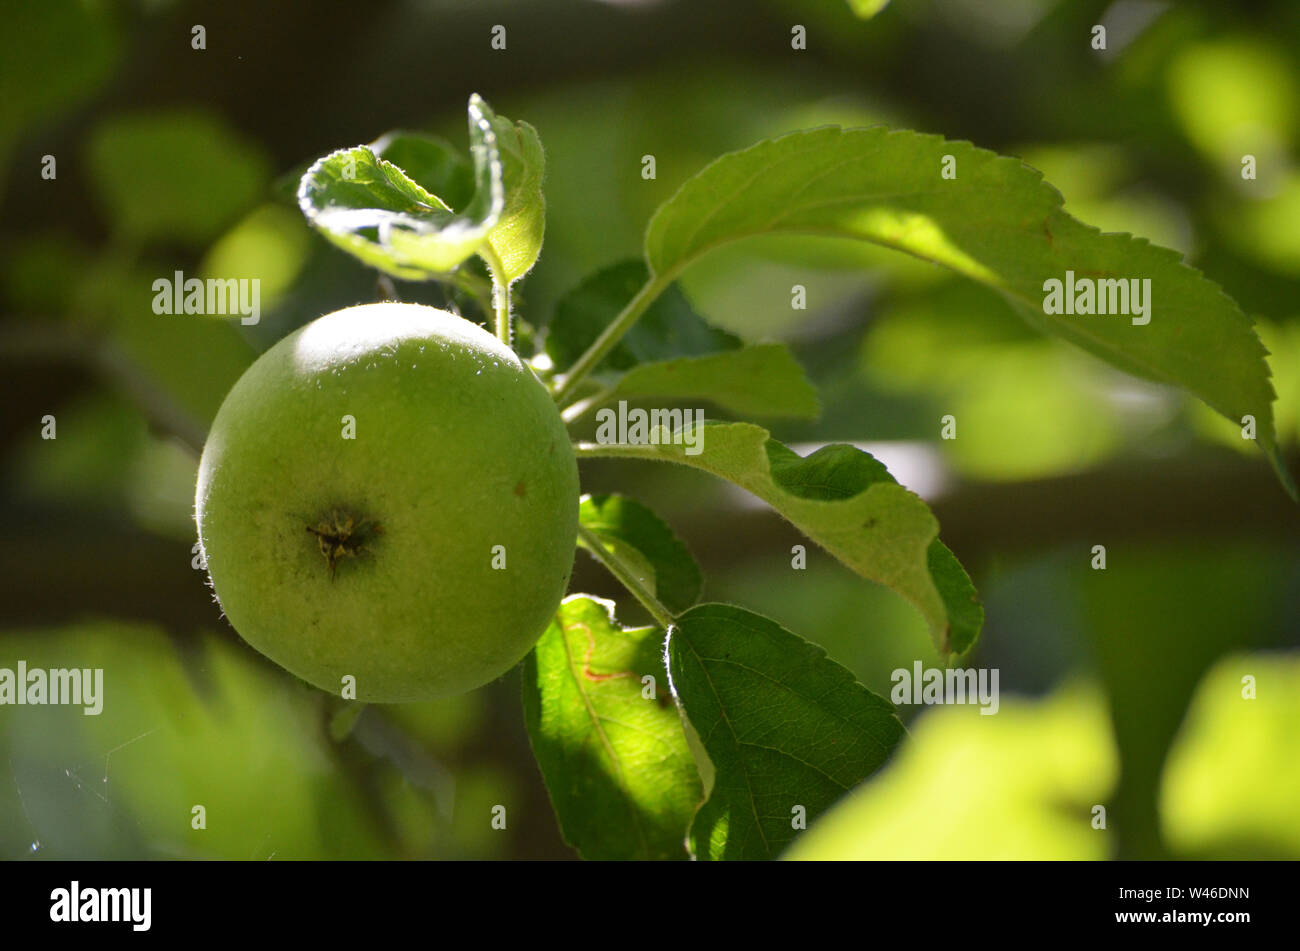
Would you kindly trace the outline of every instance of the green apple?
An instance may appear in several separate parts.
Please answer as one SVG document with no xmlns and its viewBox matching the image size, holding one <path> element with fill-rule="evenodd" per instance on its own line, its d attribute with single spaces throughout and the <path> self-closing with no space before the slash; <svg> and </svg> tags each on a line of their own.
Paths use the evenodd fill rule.
<svg viewBox="0 0 1300 951">
<path fill-rule="evenodd" d="M 574 559 L 578 506 L 578 471 L 565 426 L 547 390 L 511 350 L 475 324 L 438 309 L 414 304 L 384 303 L 346 308 L 320 318 L 280 341 L 254 362 L 231 390 L 216 416 L 200 462 L 195 498 L 199 539 L 213 588 L 226 618 L 247 642 L 290 672 L 325 690 L 342 694 L 355 677 L 355 699 L 380 702 L 416 701 L 463 692 L 495 679 L 521 660 L 545 629 L 565 592 Z"/>
</svg>

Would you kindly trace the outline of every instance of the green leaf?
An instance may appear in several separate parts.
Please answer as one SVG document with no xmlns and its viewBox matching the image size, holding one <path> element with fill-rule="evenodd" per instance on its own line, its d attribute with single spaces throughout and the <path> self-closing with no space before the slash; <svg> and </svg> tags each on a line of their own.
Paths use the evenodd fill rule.
<svg viewBox="0 0 1300 951">
<path fill-rule="evenodd" d="M 243 140 L 218 119 L 203 113 L 170 112 L 162 114 L 118 117 L 106 121 L 94 131 L 88 146 L 87 165 L 96 192 L 113 226 L 133 241 L 175 241 L 199 244 L 212 239 L 260 199 L 269 181 L 269 165 L 258 147 Z"/>
<path fill-rule="evenodd" d="M 1033 326 L 1065 338 L 1134 375 L 1185 388 L 1234 422 L 1249 414 L 1256 419 L 1258 440 L 1293 497 L 1296 489 L 1278 453 L 1272 417 L 1273 393 L 1264 351 L 1247 318 L 1219 286 L 1182 262 L 1179 254 L 1126 234 L 1104 234 L 1063 212 L 1061 195 L 1025 164 L 964 143 L 907 131 L 827 127 L 787 135 L 720 158 L 690 180 L 652 217 L 646 236 L 646 257 L 657 278 L 670 279 L 712 248 L 740 238 L 767 233 L 805 233 L 867 240 L 939 264 L 1001 291 Z M 1045 280 L 1065 280 L 1067 271 L 1096 278 L 1151 280 L 1150 323 L 1138 326 L 1123 316 L 1045 315 Z M 940 177 L 945 155 L 955 160 L 956 179 Z"/>
<path fill-rule="evenodd" d="M 398 167 L 407 177 L 438 198 L 450 208 L 464 207 L 472 200 L 475 189 L 474 171 L 471 165 L 453 145 L 440 137 L 415 131 L 393 130 L 369 145 L 376 157 Z"/>
<path fill-rule="evenodd" d="M 674 694 L 701 740 L 716 771 L 712 793 L 697 814 L 691 828 L 692 849 L 698 859 L 773 859 L 797 836 L 798 806 L 809 823 L 884 763 L 905 732 L 891 705 L 854 680 L 851 672 L 827 658 L 825 652 L 767 618 L 731 605 L 704 603 L 683 614 L 669 633 L 667 653 Z"/>
<path fill-rule="evenodd" d="M 955 555 L 940 539 L 935 538 L 927 550 L 927 563 L 933 580 L 943 600 L 949 624 L 948 649 L 955 654 L 965 654 L 974 646 L 984 622 L 984 609 L 970 578 Z"/>
<path fill-rule="evenodd" d="M 298 193 L 299 207 L 310 222 L 330 240 L 368 264 L 397 277 L 410 280 L 428 279 L 449 273 L 484 246 L 505 208 L 502 166 L 490 109 L 480 97 L 472 96 L 469 105 L 469 129 L 475 188 L 467 205 L 458 213 L 441 197 L 424 188 L 393 163 L 379 157 L 370 145 L 336 151 L 317 161 L 302 178 Z M 426 147 L 421 154 L 429 160 L 431 151 Z"/>
<path fill-rule="evenodd" d="M 545 168 L 544 152 L 537 131 L 526 122 L 513 123 L 501 117 L 494 117 L 492 122 L 503 166 L 505 205 L 499 221 L 490 231 L 488 241 L 503 267 L 503 274 L 497 276 L 507 284 L 525 275 L 537 260 L 543 243 L 546 207 L 542 187 Z"/>
<path fill-rule="evenodd" d="M 556 368 L 567 368 L 583 353 L 647 281 L 648 273 L 645 263 L 639 260 L 628 260 L 606 267 L 585 279 L 558 302 L 546 338 L 545 349 Z M 596 370 L 625 370 L 645 362 L 661 361 L 683 356 L 695 356 L 738 348 L 741 344 L 739 338 L 710 326 L 695 312 L 678 286 L 674 285 L 665 290 L 599 366 Z"/>
<path fill-rule="evenodd" d="M 855 15 L 862 19 L 868 19 L 874 17 L 884 9 L 889 4 L 890 0 L 848 0 L 848 4 Z"/>
<path fill-rule="evenodd" d="M 632 369 L 618 382 L 605 402 L 624 397 L 656 396 L 682 400 L 693 399 L 707 400 L 736 414 L 806 418 L 814 418 L 821 412 L 817 392 L 787 347 L 781 344 L 761 344 L 695 357 L 685 357 L 665 362 L 642 364 Z"/>
<path fill-rule="evenodd" d="M 690 552 L 668 525 L 643 504 L 622 495 L 606 495 L 584 496 L 579 511 L 580 523 L 599 536 L 607 546 L 636 568 L 638 579 L 658 600 L 674 613 L 686 610 L 698 600 L 703 584 L 702 573 Z M 587 546 L 580 536 L 579 545 Z"/>
<path fill-rule="evenodd" d="M 965 653 L 976 642 L 984 615 L 968 576 L 952 554 L 937 539 L 938 523 L 921 498 L 897 484 L 882 464 L 867 453 L 845 444 L 829 445 L 804 458 L 771 437 L 765 429 L 748 423 L 706 423 L 703 427 L 671 433 L 661 426 L 649 433 L 647 443 L 611 445 L 581 444 L 578 455 L 652 459 L 690 465 L 730 481 L 759 497 L 844 564 L 863 577 L 889 587 L 912 603 L 926 620 L 940 653 Z"/>
<path fill-rule="evenodd" d="M 525 661 L 523 682 L 525 718 L 531 742 L 566 841 L 588 859 L 686 859 L 685 834 L 702 796 L 701 783 L 688 747 L 679 714 L 672 703 L 663 664 L 662 633 L 654 627 L 623 629 L 613 620 L 612 603 L 577 594 L 564 600 L 555 619 Z M 646 676 L 653 677 L 654 699 L 644 696 Z"/>
</svg>

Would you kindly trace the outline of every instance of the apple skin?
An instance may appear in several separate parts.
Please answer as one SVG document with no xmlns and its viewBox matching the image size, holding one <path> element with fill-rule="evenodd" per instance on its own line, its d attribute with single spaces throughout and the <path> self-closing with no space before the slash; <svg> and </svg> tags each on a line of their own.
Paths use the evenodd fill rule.
<svg viewBox="0 0 1300 951">
<path fill-rule="evenodd" d="M 284 338 L 257 359 L 235 384 L 217 414 L 200 461 L 195 495 L 199 540 L 214 592 L 228 621 L 250 645 L 295 675 L 326 691 L 341 694 L 346 676 L 355 677 L 356 699 L 375 703 L 425 700 L 469 691 L 505 673 L 524 656 L 545 630 L 566 590 L 574 559 L 579 487 L 576 460 L 560 414 L 546 389 L 511 350 L 478 326 L 447 312 L 419 304 L 385 303 L 349 307 L 322 317 Z M 352 549 L 330 563 L 318 532 L 353 518 Z M 504 547 L 505 568 L 493 567 L 495 546 Z M 347 416 L 354 417 L 355 438 L 344 438 Z"/>
</svg>

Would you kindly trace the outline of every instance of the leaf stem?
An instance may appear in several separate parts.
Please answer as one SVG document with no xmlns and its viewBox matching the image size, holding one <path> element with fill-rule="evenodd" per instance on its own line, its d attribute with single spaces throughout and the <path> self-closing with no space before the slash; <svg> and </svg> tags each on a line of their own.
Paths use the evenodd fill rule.
<svg viewBox="0 0 1300 951">
<path fill-rule="evenodd" d="M 657 447 L 652 444 L 636 444 L 624 443 L 606 444 L 583 442 L 570 444 L 577 459 L 592 458 L 639 458 L 643 459 L 673 461 L 672 459 L 667 459 L 657 451 Z"/>
<path fill-rule="evenodd" d="M 485 262 L 492 277 L 492 297 L 495 314 L 495 330 L 497 338 L 508 347 L 512 345 L 510 282 L 502 280 L 501 276 L 504 272 L 504 266 L 499 256 L 489 243 L 485 243 L 478 252 Z"/>
<path fill-rule="evenodd" d="M 637 578 L 633 570 L 614 552 L 607 549 L 598 535 L 580 523 L 577 534 L 591 552 L 617 580 L 627 588 L 646 609 L 661 627 L 666 631 L 674 622 L 674 616 Z"/>
<path fill-rule="evenodd" d="M 564 375 L 559 377 L 553 395 L 557 403 L 562 404 L 577 385 L 607 355 L 654 301 L 671 282 L 671 275 L 653 275 Z"/>
</svg>

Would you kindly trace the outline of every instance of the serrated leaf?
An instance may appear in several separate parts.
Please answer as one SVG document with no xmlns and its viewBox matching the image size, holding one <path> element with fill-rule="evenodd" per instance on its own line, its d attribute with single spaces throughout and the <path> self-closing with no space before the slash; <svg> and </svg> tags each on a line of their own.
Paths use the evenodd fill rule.
<svg viewBox="0 0 1300 951">
<path fill-rule="evenodd" d="M 639 581 L 672 612 L 677 613 L 688 608 L 698 600 L 703 584 L 702 574 L 697 563 L 685 545 L 653 511 L 641 503 L 620 494 L 584 496 L 580 503 L 579 522 L 596 534 L 626 562 L 635 566 Z M 580 537 L 579 544 L 586 548 L 586 542 Z"/>
<path fill-rule="evenodd" d="M 545 169 L 544 151 L 536 130 L 526 122 L 513 123 L 503 117 L 494 117 L 492 122 L 503 167 L 505 205 L 499 220 L 488 235 L 488 241 L 504 269 L 499 278 L 508 283 L 525 275 L 537 260 L 543 243 L 546 207 L 542 187 Z"/>
<path fill-rule="evenodd" d="M 897 483 L 882 464 L 867 453 L 845 444 L 829 445 L 804 458 L 772 438 L 766 430 L 748 423 L 714 423 L 670 433 L 661 426 L 649 433 L 645 443 L 612 445 L 584 444 L 579 447 L 580 455 L 652 459 L 690 465 L 731 481 L 760 498 L 844 564 L 863 577 L 889 587 L 912 603 L 926 620 L 940 654 L 965 653 L 975 644 L 984 615 L 967 574 L 937 538 L 939 525 L 923 500 Z"/>
<path fill-rule="evenodd" d="M 647 281 L 648 271 L 643 260 L 628 260 L 606 267 L 585 279 L 558 301 L 548 331 L 545 348 L 556 368 L 567 368 L 590 346 Z M 641 363 L 666 360 L 682 356 L 694 356 L 739 348 L 742 342 L 734 336 L 710 326 L 693 309 L 683 293 L 674 285 L 665 290 L 597 368 L 597 372 L 628 369 Z"/>
<path fill-rule="evenodd" d="M 646 256 L 657 278 L 667 281 L 710 249 L 742 237 L 778 232 L 818 234 L 871 241 L 947 267 L 1001 291 L 1033 325 L 1064 338 L 1135 375 L 1184 388 L 1233 421 L 1250 414 L 1257 421 L 1257 439 L 1293 497 L 1296 489 L 1278 454 L 1272 416 L 1273 391 L 1263 349 L 1248 319 L 1219 286 L 1182 262 L 1179 254 L 1126 234 L 1104 234 L 1064 213 L 1061 195 L 1026 164 L 964 143 L 907 131 L 827 127 L 788 135 L 721 157 L 689 181 L 652 217 L 646 236 Z M 1066 271 L 1096 279 L 1151 279 L 1150 322 L 1136 326 L 1125 316 L 1045 315 L 1044 282 L 1066 279 Z M 945 155 L 955 161 L 956 179 L 940 177 Z"/>
<path fill-rule="evenodd" d="M 826 446 L 808 457 L 801 457 L 778 442 L 769 439 L 767 449 L 774 477 L 781 486 L 799 498 L 831 501 L 851 499 L 873 483 L 883 480 L 896 484 L 896 480 L 879 461 L 866 452 L 845 444 Z M 954 554 L 936 536 L 926 549 L 926 565 L 942 600 L 948 624 L 946 640 L 936 640 L 940 650 L 962 655 L 974 646 L 984 621 L 984 611 L 970 578 Z"/>
<path fill-rule="evenodd" d="M 469 161 L 450 143 L 438 136 L 409 130 L 393 130 L 369 145 L 377 157 L 400 168 L 405 175 L 452 209 L 467 206 L 473 197 L 475 188 L 474 170 Z"/>
<path fill-rule="evenodd" d="M 653 396 L 685 400 L 706 400 L 737 414 L 802 418 L 814 418 L 820 413 L 820 403 L 816 391 L 787 347 L 781 344 L 761 344 L 718 353 L 636 366 L 620 379 L 605 402 L 625 397 Z"/>
<path fill-rule="evenodd" d="M 685 834 L 702 796 L 701 782 L 687 744 L 678 712 L 671 701 L 663 659 L 662 632 L 653 627 L 623 629 L 613 620 L 612 603 L 576 594 L 563 601 L 555 619 L 525 660 L 523 684 L 525 718 L 531 742 L 566 841 L 588 859 L 686 859 Z M 642 677 L 654 677 L 654 699 L 645 698 Z"/>
<path fill-rule="evenodd" d="M 974 646 L 984 623 L 984 608 L 969 576 L 955 555 L 939 538 L 935 538 L 927 550 L 927 564 L 936 587 L 943 601 L 948 621 L 947 649 L 954 654 L 965 654 Z"/>
<path fill-rule="evenodd" d="M 683 614 L 670 630 L 667 651 L 674 694 L 700 738 L 716 772 L 711 796 L 698 811 L 691 828 L 692 850 L 698 859 L 773 859 L 799 834 L 794 821 L 801 807 L 808 823 L 883 764 L 905 732 L 890 703 L 856 682 L 848 670 L 829 659 L 824 651 L 763 616 L 728 604 L 703 604 Z"/>
<path fill-rule="evenodd" d="M 424 188 L 393 163 L 379 157 L 371 145 L 339 150 L 316 161 L 302 178 L 298 193 L 299 207 L 310 222 L 330 240 L 372 266 L 405 280 L 429 279 L 450 272 L 478 251 L 500 219 L 505 205 L 502 164 L 497 145 L 492 112 L 480 97 L 472 96 L 469 105 L 469 129 L 475 188 L 468 204 L 457 213 L 443 199 Z"/>
</svg>

